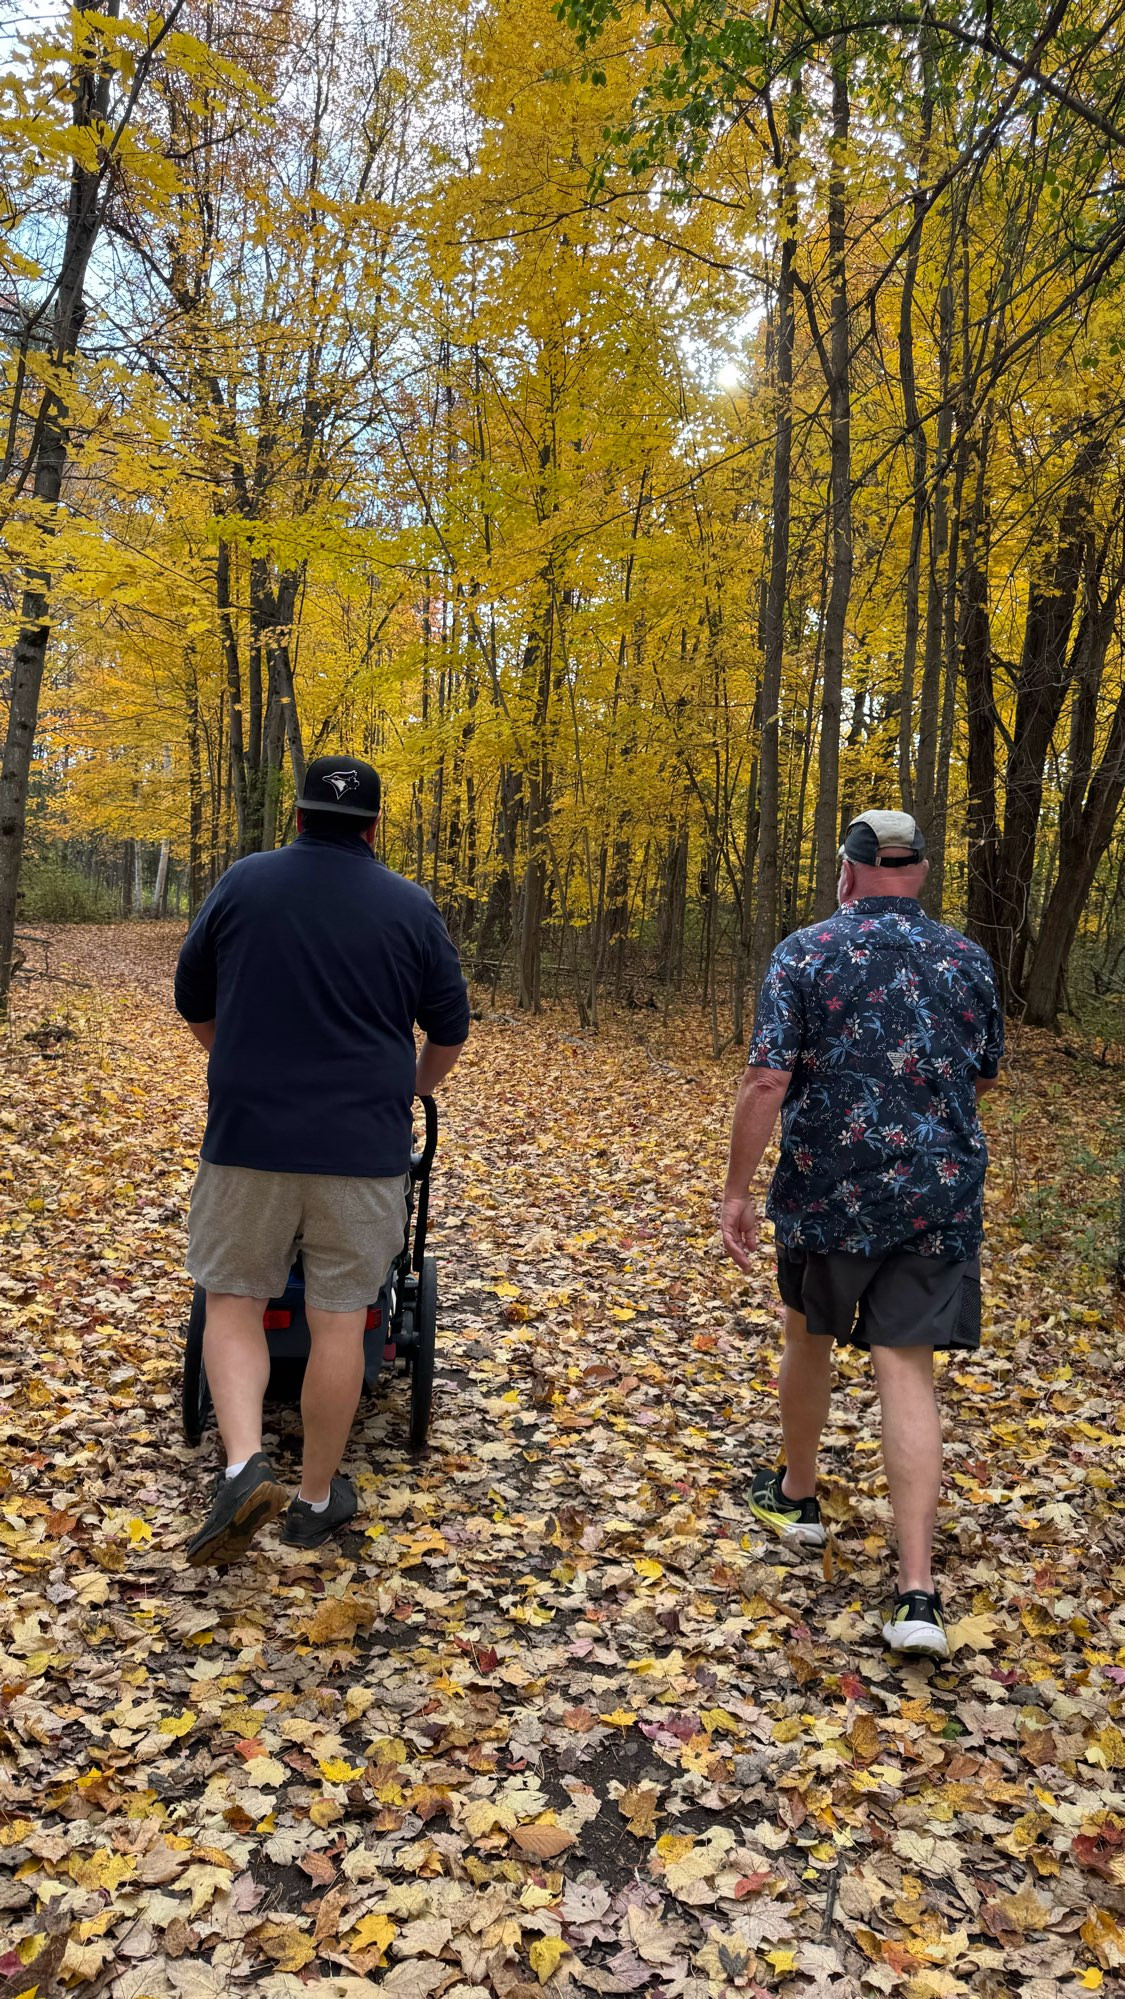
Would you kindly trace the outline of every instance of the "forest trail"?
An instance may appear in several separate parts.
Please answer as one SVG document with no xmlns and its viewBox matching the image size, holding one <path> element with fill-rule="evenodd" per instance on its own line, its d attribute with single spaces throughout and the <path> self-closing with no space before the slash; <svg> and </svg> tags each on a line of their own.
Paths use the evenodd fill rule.
<svg viewBox="0 0 1125 1999">
<path fill-rule="evenodd" d="M 845 1995 L 1059 1994 L 1095 1990 L 1122 1961 L 1122 1671 L 1108 1570 L 1121 1530 L 1108 1467 L 1119 1424 L 1112 1290 L 1104 1267 L 1117 1077 L 1025 1034 L 986 1113 L 992 1148 L 983 1350 L 942 1372 L 948 1468 L 938 1554 L 956 1649 L 949 1666 L 895 1663 L 880 1644 L 889 1523 L 866 1363 L 841 1362 L 826 1461 L 827 1556 L 794 1557 L 757 1529 L 742 1499 L 751 1469 L 774 1456 L 778 1313 L 766 1256 L 747 1283 L 720 1256 L 714 1217 L 739 1054 L 712 1063 L 698 1016 L 631 1015 L 588 1038 L 565 1016 L 484 1018 L 443 1098 L 432 1212 L 441 1283 L 438 1384 L 430 1451 L 410 1459 L 401 1382 L 359 1414 L 351 1452 L 362 1516 L 339 1549 L 295 1557 L 269 1529 L 242 1567 L 217 1575 L 187 1569 L 179 1545 L 201 1512 L 216 1460 L 214 1432 L 192 1453 L 179 1435 L 184 1221 L 203 1112 L 203 1061 L 170 1007 L 173 926 L 56 932 L 51 964 L 88 984 L 22 982 L 0 1059 L 0 1395 L 6 1415 L 0 1477 L 1 1995 L 68 1987 L 121 1999 L 218 1999 L 247 1981 L 267 1999 L 476 1999 L 534 1992 Z M 293 1474 L 295 1423 L 271 1424 L 278 1465 Z"/>
</svg>

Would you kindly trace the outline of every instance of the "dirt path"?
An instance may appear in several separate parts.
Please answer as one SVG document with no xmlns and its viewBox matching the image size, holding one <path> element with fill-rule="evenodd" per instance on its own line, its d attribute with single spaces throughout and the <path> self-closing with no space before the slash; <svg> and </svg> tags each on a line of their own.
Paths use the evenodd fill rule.
<svg viewBox="0 0 1125 1999">
<path fill-rule="evenodd" d="M 718 1257 L 713 1208 L 738 1060 L 690 1059 L 692 1022 L 627 1021 L 590 1040 L 561 1020 L 484 1019 L 448 1092 L 433 1204 L 442 1275 L 439 1380 L 430 1452 L 408 1457 L 402 1383 L 361 1413 L 350 1453 L 365 1511 L 339 1551 L 297 1559 L 268 1533 L 242 1568 L 215 1577 L 187 1570 L 178 1548 L 205 1501 L 217 1450 L 188 1451 L 177 1424 L 184 1218 L 202 1116 L 203 1061 L 168 1011 L 171 929 L 63 932 L 51 959 L 88 985 L 24 984 L 0 1057 L 0 1405 L 3 1409 L 0 1852 L 0 1999 L 62 1982 L 124 1999 L 214 1999 L 248 1981 L 272 1999 L 389 1994 L 473 1999 L 581 1985 L 594 1992 L 986 1995 L 1091 1991 L 1121 1960 L 1121 1660 L 1114 1647 L 1109 1559 L 1121 1527 L 1110 1483 L 1115 1353 L 1108 1286 L 1011 1232 L 1022 1179 L 1006 1162 L 1043 1103 L 1032 1042 L 998 1100 L 985 1349 L 944 1376 L 949 1471 L 940 1556 L 959 1646 L 951 1666 L 897 1668 L 879 1643 L 889 1521 L 865 1364 L 843 1360 L 827 1454 L 828 1557 L 795 1560 L 751 1523 L 740 1494 L 752 1467 L 773 1457 L 777 1315 L 767 1263 L 748 1286 Z M 1072 1120 L 1095 1135 L 1112 1114 L 1111 1079 L 1085 1063 L 1068 1079 Z M 1066 1136 L 1049 1116 L 1035 1158 L 1044 1200 L 1063 1185 Z M 293 1470 L 296 1427 L 285 1413 L 272 1426 L 279 1464 Z"/>
</svg>

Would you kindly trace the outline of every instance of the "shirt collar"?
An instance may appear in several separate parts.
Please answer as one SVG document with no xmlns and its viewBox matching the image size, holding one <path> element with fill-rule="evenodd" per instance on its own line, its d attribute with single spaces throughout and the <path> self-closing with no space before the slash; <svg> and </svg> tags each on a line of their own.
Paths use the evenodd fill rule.
<svg viewBox="0 0 1125 1999">
<path fill-rule="evenodd" d="M 855 912 L 868 916 L 890 913 L 903 914 L 921 913 L 921 906 L 915 897 L 883 896 L 869 896 L 855 899 L 844 906 L 843 913 Z"/>
<path fill-rule="evenodd" d="M 359 833 L 342 837 L 323 838 L 305 831 L 298 834 L 293 844 L 311 848 L 334 848 L 350 854 L 361 854 L 373 860 L 375 858 L 373 850 Z"/>
</svg>

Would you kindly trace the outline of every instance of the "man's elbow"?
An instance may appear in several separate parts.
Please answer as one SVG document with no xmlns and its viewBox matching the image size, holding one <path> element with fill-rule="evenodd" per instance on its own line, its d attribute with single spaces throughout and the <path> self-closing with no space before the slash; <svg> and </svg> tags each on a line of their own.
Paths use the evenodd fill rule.
<svg viewBox="0 0 1125 1999">
<path fill-rule="evenodd" d="M 765 1100 L 775 1099 L 779 1101 L 786 1095 L 793 1072 L 764 1066 L 749 1065 L 745 1070 L 742 1085 L 743 1092 Z"/>
</svg>

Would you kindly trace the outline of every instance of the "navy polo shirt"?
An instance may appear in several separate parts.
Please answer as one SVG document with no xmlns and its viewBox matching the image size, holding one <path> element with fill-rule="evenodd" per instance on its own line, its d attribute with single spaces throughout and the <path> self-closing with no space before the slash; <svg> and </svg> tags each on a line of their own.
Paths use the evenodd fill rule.
<svg viewBox="0 0 1125 1999">
<path fill-rule="evenodd" d="M 360 836 L 326 840 L 303 833 L 288 848 L 241 859 L 225 873 L 198 913 L 184 941 L 175 976 L 175 1005 L 187 1022 L 217 1022 L 208 1069 L 209 1104 L 201 1158 L 211 1163 L 273 1171 L 388 1178 L 405 1172 L 409 1163 L 416 1064 L 414 1023 L 439 1045 L 458 1045 L 468 1037 L 469 1006 L 459 958 L 437 907 L 424 890 L 383 866 Z"/>
</svg>

